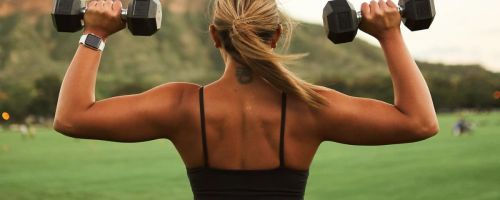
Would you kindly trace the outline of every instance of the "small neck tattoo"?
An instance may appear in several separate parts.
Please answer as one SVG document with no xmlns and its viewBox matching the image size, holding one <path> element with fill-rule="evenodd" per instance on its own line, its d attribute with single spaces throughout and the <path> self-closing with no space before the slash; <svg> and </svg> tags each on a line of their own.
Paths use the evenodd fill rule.
<svg viewBox="0 0 500 200">
<path fill-rule="evenodd" d="M 238 81 L 242 84 L 248 84 L 252 82 L 253 80 L 253 74 L 252 70 L 248 67 L 237 67 L 236 70 L 236 74 Z"/>
</svg>

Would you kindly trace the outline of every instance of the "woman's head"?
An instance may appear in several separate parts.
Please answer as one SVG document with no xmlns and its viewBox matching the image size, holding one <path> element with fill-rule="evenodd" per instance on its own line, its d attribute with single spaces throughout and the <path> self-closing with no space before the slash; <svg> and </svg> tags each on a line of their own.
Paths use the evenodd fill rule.
<svg viewBox="0 0 500 200">
<path fill-rule="evenodd" d="M 303 57 L 300 55 L 283 55 L 275 53 L 273 49 L 276 48 L 278 41 L 281 37 L 285 39 L 282 45 L 286 47 L 289 44 L 293 30 L 293 23 L 291 19 L 280 11 L 275 0 L 214 0 L 213 11 L 213 25 L 211 25 L 211 32 L 215 40 L 231 58 L 240 64 L 251 69 L 256 75 L 260 76 L 273 86 L 285 92 L 296 96 L 307 102 L 310 106 L 317 107 L 324 105 L 324 100 L 318 93 L 313 90 L 314 86 L 296 77 L 294 74 L 287 70 L 283 63 L 287 61 L 293 60 Z"/>
<path fill-rule="evenodd" d="M 213 23 L 219 34 L 223 36 L 221 39 L 233 40 L 240 39 L 259 39 L 268 44 L 271 42 L 276 42 L 278 41 L 270 41 L 279 38 L 282 28 L 282 22 L 286 25 L 291 25 L 290 21 L 286 16 L 281 14 L 274 0 L 256 0 L 252 1 L 230 0 L 215 0 L 213 14 Z M 225 46 L 232 46 L 227 41 Z M 290 26 L 284 26 L 289 30 Z M 255 36 L 259 38 L 250 38 Z M 284 35 L 290 35 L 285 33 Z"/>
</svg>

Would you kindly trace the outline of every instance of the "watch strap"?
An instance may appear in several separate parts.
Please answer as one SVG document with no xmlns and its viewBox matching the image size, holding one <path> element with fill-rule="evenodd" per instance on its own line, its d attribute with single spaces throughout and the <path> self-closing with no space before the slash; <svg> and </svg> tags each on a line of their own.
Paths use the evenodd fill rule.
<svg viewBox="0 0 500 200">
<path fill-rule="evenodd" d="M 105 43 L 102 39 L 102 38 L 99 37 L 92 34 L 94 36 L 100 39 L 100 42 L 98 47 L 93 46 L 86 43 L 87 37 L 91 34 L 84 34 L 86 35 L 82 35 L 80 39 L 79 44 L 83 44 L 85 46 L 95 50 L 103 51 L 105 47 Z"/>
</svg>

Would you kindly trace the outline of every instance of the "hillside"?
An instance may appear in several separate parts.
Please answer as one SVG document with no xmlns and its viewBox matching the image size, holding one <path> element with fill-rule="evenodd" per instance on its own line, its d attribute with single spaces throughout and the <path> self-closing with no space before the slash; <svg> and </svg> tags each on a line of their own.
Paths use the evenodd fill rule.
<svg viewBox="0 0 500 200">
<path fill-rule="evenodd" d="M 0 17 L 7 16 L 11 15 L 16 12 L 22 12 L 31 15 L 44 15 L 50 12 L 53 7 L 52 0 L 21 1 L 17 0 L 0 0 Z M 160 0 L 165 8 L 170 12 L 179 14 L 187 12 L 193 12 L 202 10 L 206 8 L 205 1 L 203 0 L 188 0 L 190 1 L 182 0 Z M 128 4 L 129 0 L 122 0 L 125 6 Z M 85 2 L 84 0 L 81 2 Z"/>
<path fill-rule="evenodd" d="M 207 30 L 209 22 L 206 1 L 200 0 L 170 0 L 163 4 L 165 9 L 162 30 L 152 37 L 134 37 L 126 31 L 120 32 L 108 41 L 98 78 L 97 95 L 100 99 L 115 95 L 139 92 L 159 84 L 172 81 L 188 81 L 203 84 L 214 80 L 222 73 L 224 66 L 218 52 L 210 41 Z M 54 80 L 53 87 L 57 87 L 75 51 L 81 33 L 58 33 L 54 30 L 49 13 L 52 7 L 52 0 L 23 1 L 15 0 L 0 0 L 0 86 L 0 110 L 9 110 L 21 116 L 33 112 L 35 99 L 45 96 L 40 88 L 49 87 L 43 80 Z M 326 38 L 321 26 L 307 24 L 300 24 L 297 30 L 290 51 L 296 53 L 310 53 L 305 59 L 291 66 L 292 71 L 308 81 L 325 85 L 353 95 L 372 97 L 392 102 L 392 86 L 381 49 L 360 40 L 344 45 L 334 45 Z M 461 87 L 460 82 L 466 82 L 467 78 L 477 82 L 481 90 L 471 90 L 472 94 L 466 94 L 469 103 L 457 103 L 451 98 L 451 103 L 441 103 L 441 95 L 448 96 L 446 92 L 435 96 L 438 106 L 442 104 L 444 108 L 471 107 L 491 107 L 500 106 L 498 102 L 491 98 L 492 91 L 499 89 L 500 74 L 495 74 L 485 70 L 479 66 L 447 66 L 435 64 L 421 63 L 420 67 L 424 72 L 431 88 L 435 91 L 444 91 L 453 85 L 460 94 Z M 53 100 L 42 101 L 54 105 Z M 488 100 L 479 102 L 476 98 Z M 449 78 L 448 74 L 453 74 L 453 78 Z"/>
<path fill-rule="evenodd" d="M 133 81 L 139 78 L 154 83 L 165 81 L 196 81 L 206 82 L 214 79 L 223 69 L 217 50 L 213 48 L 208 39 L 207 29 L 209 20 L 205 12 L 194 12 L 203 10 L 204 4 L 199 5 L 195 3 L 204 1 L 191 1 L 188 8 L 185 0 L 178 0 L 164 5 L 167 10 L 164 15 L 163 29 L 156 35 L 144 38 L 131 36 L 126 30 L 118 34 L 109 41 L 103 63 L 99 81 L 112 82 L 116 79 Z M 46 73 L 55 73 L 62 75 L 74 52 L 80 33 L 69 34 L 54 32 L 49 15 L 51 7 L 51 0 L 42 0 L 48 3 L 31 5 L 23 1 L 15 1 L 5 0 L 0 2 L 0 8 L 16 9 L 24 12 L 11 12 L 11 15 L 0 18 L 1 25 L 0 34 L 5 36 L 0 43 L 3 47 L 0 56 L 0 78 L 15 77 L 23 73 L 22 82 L 30 82 Z M 352 44 L 340 46 L 334 46 L 324 37 L 316 37 L 324 35 L 321 27 L 309 25 L 301 25 L 298 30 L 291 51 L 296 52 L 309 52 L 310 56 L 295 66 L 303 66 L 294 70 L 305 78 L 311 81 L 320 77 L 336 75 L 341 76 L 347 75 L 364 76 L 373 73 L 385 73 L 382 54 L 375 48 L 362 41 L 358 41 Z M 374 70 L 360 70 L 359 66 L 370 66 Z M 31 12 L 33 7 L 41 8 L 36 12 Z M 29 73 L 36 69 L 38 73 Z M 353 55 L 352 51 L 361 52 Z"/>
</svg>

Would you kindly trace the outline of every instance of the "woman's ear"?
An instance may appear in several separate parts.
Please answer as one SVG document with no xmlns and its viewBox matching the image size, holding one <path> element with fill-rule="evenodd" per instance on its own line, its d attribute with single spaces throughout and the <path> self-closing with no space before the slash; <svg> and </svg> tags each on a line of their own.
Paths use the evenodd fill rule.
<svg viewBox="0 0 500 200">
<path fill-rule="evenodd" d="M 216 29 L 215 25 L 211 24 L 209 27 L 210 34 L 212 38 L 212 39 L 214 42 L 214 46 L 217 48 L 221 48 L 221 42 L 219 37 L 217 33 L 217 29 Z"/>
<path fill-rule="evenodd" d="M 273 49 L 276 48 L 278 42 L 281 36 L 282 32 L 282 25 L 280 24 L 277 29 L 271 41 L 271 46 Z"/>
</svg>

